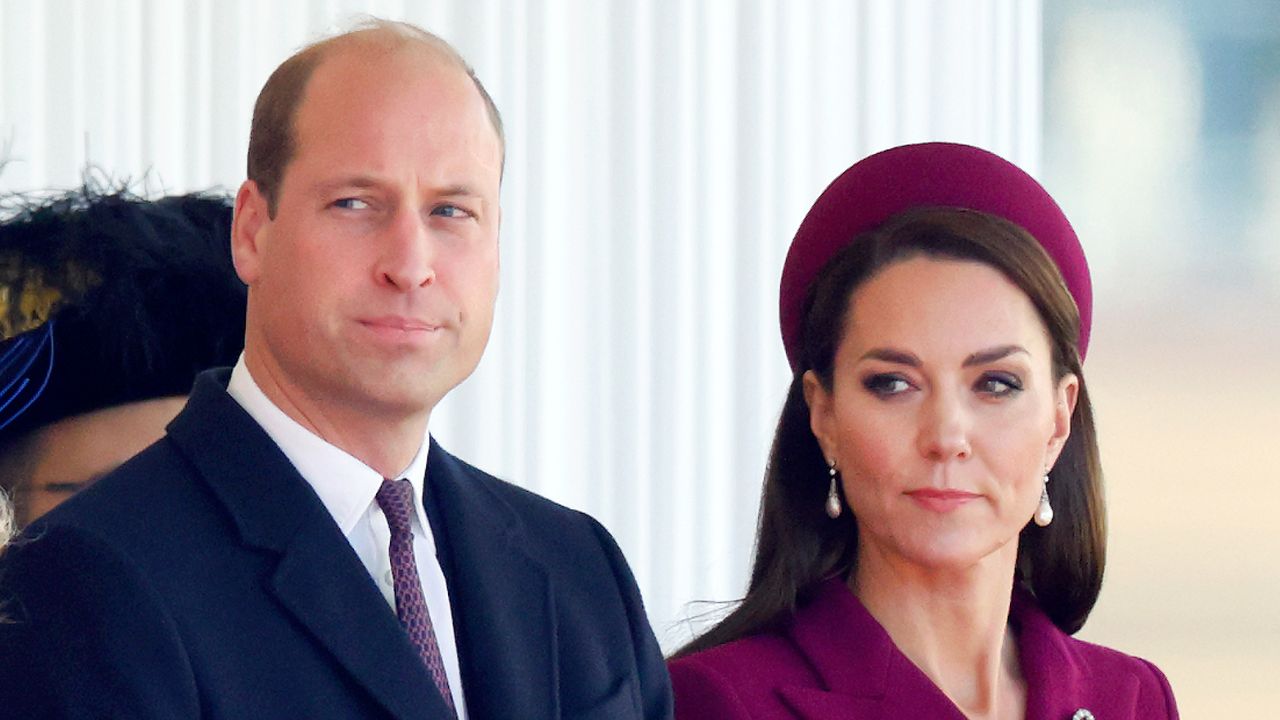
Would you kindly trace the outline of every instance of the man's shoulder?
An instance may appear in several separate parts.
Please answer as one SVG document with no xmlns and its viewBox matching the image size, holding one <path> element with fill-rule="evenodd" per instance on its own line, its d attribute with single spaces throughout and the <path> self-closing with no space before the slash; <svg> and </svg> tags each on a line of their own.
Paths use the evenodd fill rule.
<svg viewBox="0 0 1280 720">
<path fill-rule="evenodd" d="M 84 597 L 111 598 L 115 590 L 128 584 L 124 579 L 134 572 L 133 567 L 115 547 L 115 543 L 95 530 L 72 522 L 49 522 L 42 520 L 31 526 L 8 547 L 0 558 L 0 601 L 5 603 L 4 611 L 8 621 L 23 621 L 22 614 L 32 609 L 44 610 L 51 600 L 78 600 Z M 65 593 L 68 580 L 73 578 L 78 585 L 98 588 L 94 593 Z M 16 597 L 24 602 L 15 607 L 12 603 Z"/>
<path fill-rule="evenodd" d="M 440 454 L 431 461 L 447 463 L 451 472 L 462 475 L 463 482 L 471 484 L 476 491 L 485 493 L 512 510 L 521 521 L 549 521 L 558 523 L 593 524 L 594 520 L 584 513 L 570 508 L 528 489 L 489 473 L 448 452 L 437 444 L 434 449 Z"/>
<path fill-rule="evenodd" d="M 69 563 L 82 563 L 86 567 L 65 577 L 84 578 L 90 566 L 105 568 L 101 571 L 110 575 L 113 562 L 131 565 L 135 572 L 166 582 L 162 578 L 179 578 L 199 570 L 191 558 L 200 556 L 232 533 L 230 522 L 207 486 L 167 438 L 162 439 L 35 521 L 16 540 L 15 556 L 28 552 L 30 571 L 39 558 L 54 556 Z"/>
<path fill-rule="evenodd" d="M 437 444 L 428 466 L 428 475 L 432 474 L 431 462 L 444 466 L 451 492 L 441 497 L 442 511 L 453 516 L 453 522 L 507 534 L 523 553 L 554 574 L 561 573 L 574 577 L 581 584 L 588 575 L 591 579 L 585 586 L 596 587 L 595 581 L 622 575 L 630 577 L 620 550 L 609 532 L 589 514 L 566 506 L 490 474 L 445 452 Z"/>
<path fill-rule="evenodd" d="M 191 503 L 185 502 L 193 492 L 194 475 L 185 459 L 168 438 L 161 439 L 52 510 L 36 524 L 76 526 L 104 531 L 113 528 L 128 529 L 177 512 Z"/>
</svg>

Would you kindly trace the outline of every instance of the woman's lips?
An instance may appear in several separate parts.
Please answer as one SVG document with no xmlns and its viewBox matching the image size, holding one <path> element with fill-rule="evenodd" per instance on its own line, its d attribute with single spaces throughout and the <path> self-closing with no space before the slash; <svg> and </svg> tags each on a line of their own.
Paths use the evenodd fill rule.
<svg viewBox="0 0 1280 720">
<path fill-rule="evenodd" d="M 980 494 L 956 490 L 926 488 L 907 492 L 906 494 L 922 507 L 933 512 L 944 513 L 953 511 L 976 499 L 981 498 Z"/>
</svg>

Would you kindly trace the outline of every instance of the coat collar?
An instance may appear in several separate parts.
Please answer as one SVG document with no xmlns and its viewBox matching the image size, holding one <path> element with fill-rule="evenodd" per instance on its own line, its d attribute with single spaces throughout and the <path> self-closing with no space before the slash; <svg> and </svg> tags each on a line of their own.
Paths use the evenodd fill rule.
<svg viewBox="0 0 1280 720">
<path fill-rule="evenodd" d="M 964 720 L 964 716 L 946 696 L 897 649 L 887 633 L 838 577 L 821 582 L 810 601 L 797 612 L 788 630 L 791 639 L 811 664 L 825 690 L 796 687 L 779 688 L 783 699 L 800 717 L 826 720 L 880 718 L 936 718 L 940 720 Z"/>
<path fill-rule="evenodd" d="M 556 634 L 551 585 L 543 565 L 526 551 L 527 542 L 521 518 L 498 490 L 500 482 L 452 456 L 432 439 L 427 465 L 427 490 L 437 511 L 448 558 L 446 570 L 462 662 L 469 714 L 473 717 L 550 719 L 559 717 Z"/>
<path fill-rule="evenodd" d="M 1111 652 L 1073 638 L 1056 627 L 1028 592 L 1019 589 L 1015 591 L 1011 607 L 1011 622 L 1020 641 L 1019 651 L 1023 674 L 1027 684 L 1028 720 L 1069 720 L 1078 709 L 1088 709 L 1098 718 L 1137 718 L 1140 680 L 1129 664 L 1118 670 L 1114 664 L 1101 671 L 1097 662 L 1090 662 L 1089 656 Z"/>
<path fill-rule="evenodd" d="M 797 611 L 786 632 L 811 665 L 824 688 L 780 687 L 782 698 L 800 717 L 827 720 L 842 718 L 931 718 L 963 720 L 965 715 L 896 647 L 889 635 L 838 577 L 821 582 L 811 600 Z M 1028 593 L 1018 590 L 1011 603 L 1010 620 L 1018 637 L 1021 668 L 1027 684 L 1027 720 L 1069 720 L 1077 709 L 1088 708 L 1098 717 L 1133 717 L 1139 689 L 1138 678 L 1131 673 L 1093 672 L 1083 656 L 1086 645 L 1068 636 L 1051 623 Z"/>
<path fill-rule="evenodd" d="M 244 545 L 274 553 L 277 562 L 267 589 L 327 652 L 394 717 L 401 718 L 448 718 L 449 712 L 395 616 L 318 497 L 262 430 L 225 391 L 229 370 L 205 371 L 197 379 L 186 407 L 167 428 L 169 437 L 187 458 L 227 512 Z"/>
</svg>

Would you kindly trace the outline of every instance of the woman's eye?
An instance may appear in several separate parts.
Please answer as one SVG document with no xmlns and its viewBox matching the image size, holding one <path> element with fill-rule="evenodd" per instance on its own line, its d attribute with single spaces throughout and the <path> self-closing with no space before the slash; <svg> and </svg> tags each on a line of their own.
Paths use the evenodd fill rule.
<svg viewBox="0 0 1280 720">
<path fill-rule="evenodd" d="M 1014 394 L 1022 390 L 1022 385 L 1017 377 L 1002 373 L 989 373 L 982 376 L 977 383 L 975 388 L 977 392 L 991 396 L 1001 397 Z"/>
<path fill-rule="evenodd" d="M 873 394 L 883 397 L 897 395 L 907 391 L 911 388 L 910 382 L 900 376 L 891 374 L 879 374 L 870 376 L 863 381 L 864 387 Z"/>
<path fill-rule="evenodd" d="M 360 210 L 367 209 L 371 206 L 367 202 L 358 198 L 342 198 L 335 201 L 333 205 L 338 208 L 350 210 Z"/>
</svg>

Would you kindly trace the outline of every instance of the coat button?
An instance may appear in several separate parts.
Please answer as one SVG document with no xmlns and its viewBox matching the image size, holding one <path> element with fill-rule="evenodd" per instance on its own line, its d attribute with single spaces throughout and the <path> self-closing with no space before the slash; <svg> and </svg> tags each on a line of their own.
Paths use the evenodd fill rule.
<svg viewBox="0 0 1280 720">
<path fill-rule="evenodd" d="M 1093 713 L 1087 709 L 1083 708 L 1079 708 L 1072 716 L 1072 720 L 1095 720 Z"/>
</svg>

